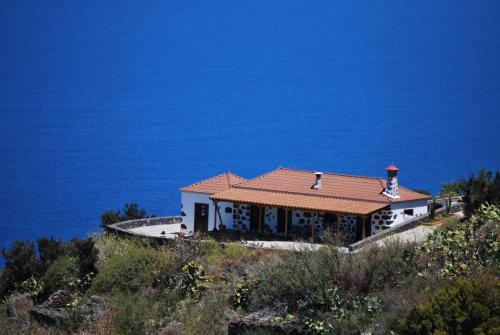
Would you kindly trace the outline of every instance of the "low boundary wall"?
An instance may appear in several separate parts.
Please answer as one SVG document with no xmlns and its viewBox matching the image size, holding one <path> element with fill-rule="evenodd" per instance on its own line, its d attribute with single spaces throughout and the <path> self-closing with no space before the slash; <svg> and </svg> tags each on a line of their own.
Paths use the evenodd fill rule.
<svg viewBox="0 0 500 335">
<path fill-rule="evenodd" d="M 119 233 L 123 233 L 131 235 L 149 237 L 151 236 L 146 236 L 130 231 L 130 229 L 147 226 L 174 224 L 182 224 L 182 216 L 168 216 L 166 217 L 158 217 L 132 220 L 124 221 L 109 225 L 108 225 L 105 230 Z"/>
</svg>

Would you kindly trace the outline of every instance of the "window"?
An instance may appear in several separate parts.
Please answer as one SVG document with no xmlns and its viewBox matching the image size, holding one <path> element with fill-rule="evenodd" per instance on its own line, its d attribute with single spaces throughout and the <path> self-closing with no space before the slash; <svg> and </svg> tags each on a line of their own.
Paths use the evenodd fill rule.
<svg viewBox="0 0 500 335">
<path fill-rule="evenodd" d="M 412 209 L 405 209 L 404 212 L 405 215 L 408 215 L 413 216 L 414 214 L 414 210 Z"/>
<path fill-rule="evenodd" d="M 225 207 L 225 213 L 232 213 L 233 211 L 234 210 L 230 207 Z"/>
</svg>

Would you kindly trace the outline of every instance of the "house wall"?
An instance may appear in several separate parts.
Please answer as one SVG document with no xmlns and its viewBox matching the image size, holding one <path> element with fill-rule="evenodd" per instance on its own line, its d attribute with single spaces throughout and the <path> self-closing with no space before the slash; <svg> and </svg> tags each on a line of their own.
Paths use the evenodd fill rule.
<svg viewBox="0 0 500 335">
<path fill-rule="evenodd" d="M 215 209 L 214 202 L 208 197 L 211 195 L 198 193 L 181 191 L 181 210 L 185 215 L 183 215 L 183 223 L 187 227 L 186 232 L 194 232 L 194 225 L 195 203 L 201 203 L 209 205 L 208 219 L 208 230 L 212 232 L 214 225 L 214 213 Z M 233 217 L 232 211 L 229 213 L 226 213 L 225 208 L 228 207 L 232 210 L 233 204 L 226 202 L 218 202 L 217 204 L 220 208 L 220 212 L 223 224 L 227 227 L 232 227 Z M 217 225 L 221 224 L 220 223 L 219 218 L 217 218 Z"/>
<path fill-rule="evenodd" d="M 428 210 L 427 200 L 391 204 L 390 208 L 386 210 L 381 210 L 373 214 L 371 219 L 372 223 L 372 235 L 400 224 L 415 217 L 427 214 Z M 194 209 L 195 203 L 204 203 L 209 205 L 208 222 L 208 228 L 210 232 L 214 226 L 214 213 L 215 209 L 213 201 L 209 199 L 209 195 L 191 192 L 181 192 L 182 211 L 185 215 L 182 222 L 187 226 L 186 232 L 194 231 Z M 229 229 L 237 229 L 238 225 L 237 215 L 239 212 L 240 228 L 249 230 L 250 226 L 250 205 L 241 203 L 237 209 L 232 202 L 218 202 L 222 223 Z M 324 231 L 324 214 L 320 213 L 316 216 L 309 211 L 299 210 L 291 210 L 289 214 L 292 216 L 292 225 L 295 226 L 315 225 L 315 235 L 318 236 Z M 264 216 L 263 224 L 268 226 L 271 230 L 273 234 L 277 234 L 277 207 L 265 207 Z M 354 241 L 356 237 L 356 216 L 345 216 L 341 215 L 340 220 L 342 230 L 349 232 L 351 240 Z M 403 213 L 405 209 L 413 209 L 415 215 L 411 216 Z M 221 223 L 217 218 L 217 225 Z"/>
<path fill-rule="evenodd" d="M 372 236 L 382 231 L 398 225 L 410 219 L 427 214 L 428 212 L 428 204 L 427 200 L 420 200 L 416 201 L 397 203 L 391 204 L 390 209 L 381 210 L 373 214 L 372 215 Z M 405 209 L 413 209 L 414 215 L 403 214 Z"/>
</svg>

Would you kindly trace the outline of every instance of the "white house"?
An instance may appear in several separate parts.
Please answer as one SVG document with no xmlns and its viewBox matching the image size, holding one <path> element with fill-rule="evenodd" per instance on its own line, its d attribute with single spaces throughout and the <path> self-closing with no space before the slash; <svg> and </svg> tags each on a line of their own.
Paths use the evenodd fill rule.
<svg viewBox="0 0 500 335">
<path fill-rule="evenodd" d="M 350 236 L 351 241 L 356 241 L 395 226 L 415 217 L 427 214 L 429 196 L 398 186 L 398 169 L 392 165 L 387 168 L 387 178 L 356 176 L 332 173 L 324 173 L 285 168 L 280 168 L 252 179 L 247 180 L 230 172 L 181 188 L 182 210 L 183 221 L 187 231 L 203 232 L 221 229 L 283 235 L 319 236 L 325 228 L 335 232 L 342 231 Z"/>
</svg>

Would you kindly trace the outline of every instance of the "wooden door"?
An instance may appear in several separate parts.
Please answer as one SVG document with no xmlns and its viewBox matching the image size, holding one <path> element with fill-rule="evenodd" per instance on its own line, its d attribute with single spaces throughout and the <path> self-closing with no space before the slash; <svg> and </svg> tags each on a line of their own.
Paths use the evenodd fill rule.
<svg viewBox="0 0 500 335">
<path fill-rule="evenodd" d="M 255 232 L 259 231 L 259 226 L 261 218 L 260 219 L 261 212 L 260 207 L 256 206 L 251 206 L 250 211 L 250 230 Z"/>
<path fill-rule="evenodd" d="M 195 207 L 194 228 L 195 232 L 207 232 L 208 230 L 209 207 L 209 205 L 208 204 L 200 203 L 195 203 Z"/>
</svg>

